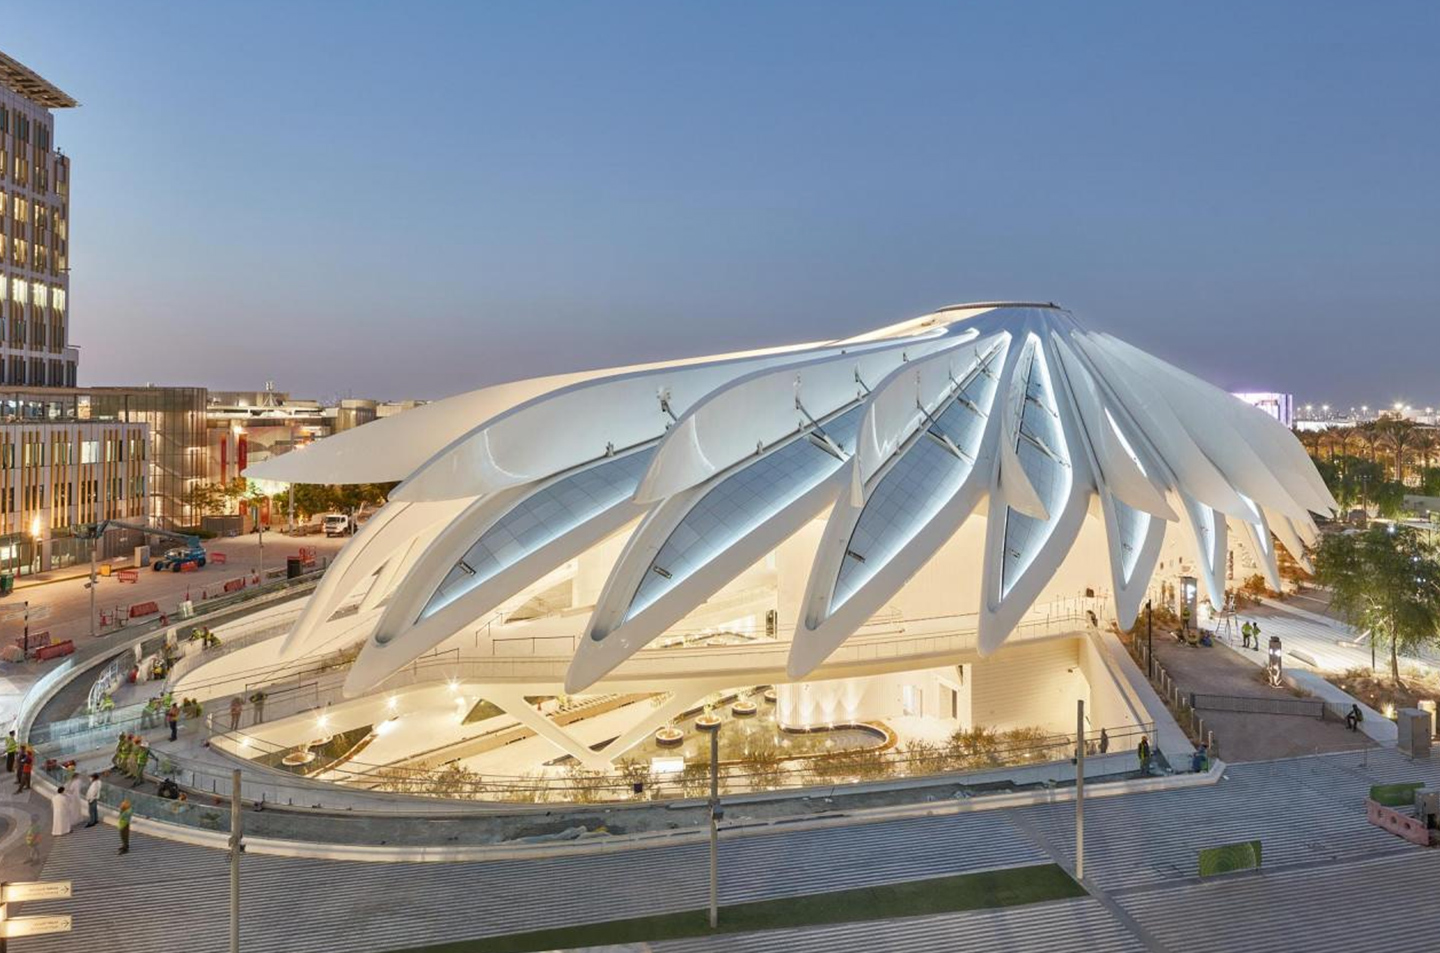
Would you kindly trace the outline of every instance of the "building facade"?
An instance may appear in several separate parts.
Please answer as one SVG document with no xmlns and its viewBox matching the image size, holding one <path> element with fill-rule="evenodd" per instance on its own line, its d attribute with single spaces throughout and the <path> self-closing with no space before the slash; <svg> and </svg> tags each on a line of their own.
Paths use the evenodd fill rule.
<svg viewBox="0 0 1440 953">
<path fill-rule="evenodd" d="M 0 383 L 39 386 L 75 386 L 78 352 L 69 342 L 69 280 L 70 160 L 55 147 L 53 109 L 76 107 L 75 100 L 14 59 L 0 52 Z"/>
<path fill-rule="evenodd" d="M 83 419 L 112 421 L 148 427 L 147 468 L 148 497 L 144 514 L 153 526 L 171 530 L 199 525 L 201 515 L 191 501 L 194 488 L 207 480 L 206 431 L 207 390 L 201 387 L 146 386 L 142 387 L 105 386 L 73 389 L 78 415 Z"/>
<path fill-rule="evenodd" d="M 6 416 L 0 427 L 0 572 L 26 574 L 88 561 L 91 543 L 85 536 L 87 527 L 105 520 L 144 521 L 148 508 L 149 426 L 143 423 L 81 418 L 74 395 L 7 395 L 3 400 Z M 127 533 L 108 533 L 100 555 L 116 555 L 141 541 Z"/>
</svg>

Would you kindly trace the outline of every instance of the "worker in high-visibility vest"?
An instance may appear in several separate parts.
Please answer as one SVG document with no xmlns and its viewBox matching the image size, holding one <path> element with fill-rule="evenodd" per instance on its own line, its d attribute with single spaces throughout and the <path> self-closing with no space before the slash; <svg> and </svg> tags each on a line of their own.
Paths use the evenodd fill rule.
<svg viewBox="0 0 1440 953">
<path fill-rule="evenodd" d="M 130 800 L 123 800 L 120 807 L 117 823 L 121 841 L 121 846 L 118 853 L 123 855 L 129 852 L 129 839 L 132 815 L 132 806 Z"/>
<path fill-rule="evenodd" d="M 133 786 L 137 786 L 144 782 L 144 772 L 150 756 L 150 749 L 141 742 L 136 752 L 134 777 L 135 781 Z"/>
<path fill-rule="evenodd" d="M 115 752 L 112 758 L 112 764 L 117 768 L 123 770 L 125 765 L 129 760 L 131 745 L 130 737 L 128 733 L 122 732 L 119 737 Z"/>
<path fill-rule="evenodd" d="M 18 744 L 15 733 L 12 729 L 8 735 L 5 742 L 6 764 L 6 769 L 7 773 L 13 772 L 15 768 L 15 762 L 18 749 Z"/>
</svg>

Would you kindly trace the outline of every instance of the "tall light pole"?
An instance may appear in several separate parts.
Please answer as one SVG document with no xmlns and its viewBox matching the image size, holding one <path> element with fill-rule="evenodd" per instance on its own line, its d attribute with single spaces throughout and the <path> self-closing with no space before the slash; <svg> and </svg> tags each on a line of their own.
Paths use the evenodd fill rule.
<svg viewBox="0 0 1440 953">
<path fill-rule="evenodd" d="M 230 953 L 240 953 L 240 856 L 243 851 L 243 838 L 241 805 L 242 795 L 241 770 L 233 769 L 232 780 L 231 831 L 229 840 L 230 868 Z"/>
<path fill-rule="evenodd" d="M 1076 859 L 1075 876 L 1077 881 L 1083 881 L 1084 873 L 1084 776 L 1085 754 L 1085 730 L 1084 699 L 1077 699 L 1076 792 Z"/>
<path fill-rule="evenodd" d="M 1153 651 L 1153 623 L 1152 602 L 1148 598 L 1146 604 L 1147 628 L 1147 677 L 1153 680 L 1154 676 Z"/>
<path fill-rule="evenodd" d="M 723 815 L 719 805 L 718 782 L 718 759 L 720 726 L 716 725 L 711 733 L 710 758 L 709 838 L 710 849 L 709 866 L 710 879 L 709 906 L 709 923 L 712 930 L 718 927 L 718 824 Z"/>
<path fill-rule="evenodd" d="M 89 630 L 92 641 L 96 636 L 96 596 L 98 547 L 99 537 L 98 532 L 92 539 L 90 566 L 89 588 L 90 602 L 90 623 Z"/>
</svg>

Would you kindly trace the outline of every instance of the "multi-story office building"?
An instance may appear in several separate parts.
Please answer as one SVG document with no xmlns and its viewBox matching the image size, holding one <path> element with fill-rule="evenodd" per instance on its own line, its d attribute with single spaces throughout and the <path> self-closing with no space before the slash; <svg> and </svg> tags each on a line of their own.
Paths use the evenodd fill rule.
<svg viewBox="0 0 1440 953">
<path fill-rule="evenodd" d="M 146 386 L 138 387 L 111 386 L 74 389 L 79 415 L 85 419 L 112 420 L 129 424 L 144 424 L 147 428 L 147 503 L 145 513 L 152 526 L 170 529 L 199 526 L 201 514 L 194 507 L 192 494 L 196 486 L 207 480 L 206 429 L 207 390 L 202 387 Z"/>
<path fill-rule="evenodd" d="M 149 429 L 148 424 L 87 417 L 81 413 L 80 400 L 72 390 L 44 393 L 7 393 L 0 399 L 5 421 L 0 426 L 0 572 L 29 573 L 88 561 L 91 546 L 81 529 L 108 519 L 142 523 L 148 510 Z M 137 535 L 118 531 L 107 534 L 100 554 L 113 556 L 141 542 Z"/>
<path fill-rule="evenodd" d="M 0 571 L 33 572 L 89 559 L 89 542 L 83 537 L 94 524 L 110 519 L 172 529 L 200 523 L 191 501 L 193 488 L 206 479 L 206 389 L 187 387 L 76 387 L 77 349 L 69 345 L 69 212 L 70 160 L 55 147 L 53 109 L 76 107 L 76 101 L 15 59 L 0 52 L 0 385 Z M 107 532 L 101 553 L 114 555 L 142 541 L 138 533 Z"/>
<path fill-rule="evenodd" d="M 53 109 L 76 107 L 77 101 L 22 64 L 0 52 L 0 313 L 0 382 L 34 386 L 75 386 L 78 352 L 68 342 L 70 160 L 55 147 Z"/>
</svg>

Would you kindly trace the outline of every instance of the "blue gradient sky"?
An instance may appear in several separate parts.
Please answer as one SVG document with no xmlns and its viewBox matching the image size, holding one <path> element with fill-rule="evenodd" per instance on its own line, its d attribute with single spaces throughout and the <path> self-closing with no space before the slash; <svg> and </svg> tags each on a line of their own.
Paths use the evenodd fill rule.
<svg viewBox="0 0 1440 953">
<path fill-rule="evenodd" d="M 267 378 L 298 394 L 430 398 L 506 379 L 574 368 L 853 333 L 960 299 L 1055 299 L 1086 319 L 1230 388 L 1287 389 L 1313 401 L 1439 403 L 1440 91 L 1432 63 L 1440 3 L 1080 4 L 407 3 L 65 3 L 6 19 L 3 47 L 84 103 L 59 117 L 57 140 L 74 158 L 72 330 L 84 383 L 169 382 L 257 388 Z"/>
</svg>

